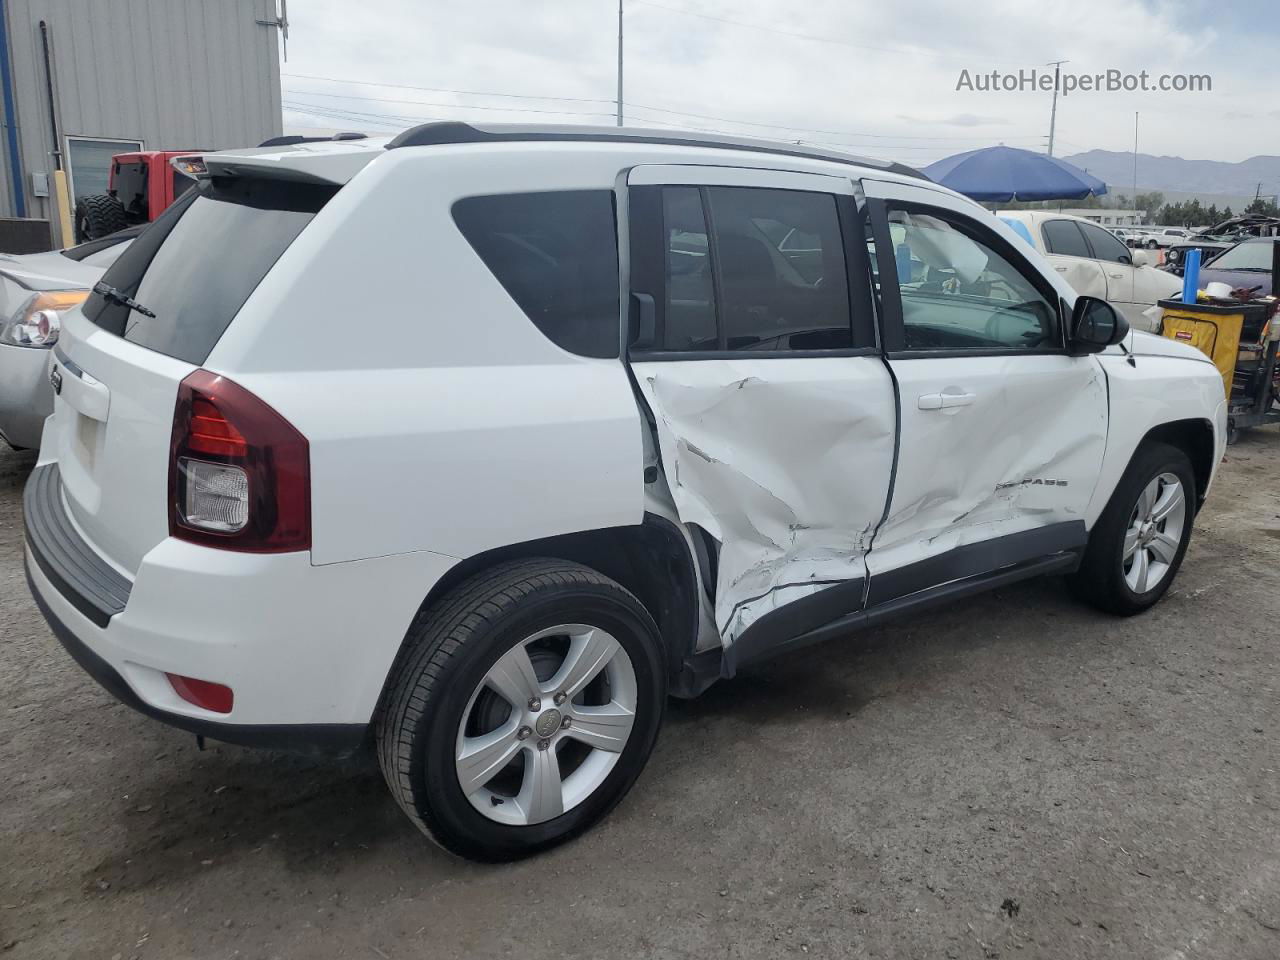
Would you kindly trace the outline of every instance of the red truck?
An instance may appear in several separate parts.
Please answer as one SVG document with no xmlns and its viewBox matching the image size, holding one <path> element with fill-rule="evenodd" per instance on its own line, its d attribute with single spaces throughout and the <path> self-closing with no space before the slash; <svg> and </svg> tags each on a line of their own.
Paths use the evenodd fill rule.
<svg viewBox="0 0 1280 960">
<path fill-rule="evenodd" d="M 79 243 L 99 238 L 129 226 L 151 222 L 189 188 L 197 182 L 193 175 L 204 172 L 200 154 L 188 151 L 140 151 L 114 155 L 110 172 L 108 193 L 81 197 L 76 202 L 74 213 L 75 241 Z"/>
</svg>

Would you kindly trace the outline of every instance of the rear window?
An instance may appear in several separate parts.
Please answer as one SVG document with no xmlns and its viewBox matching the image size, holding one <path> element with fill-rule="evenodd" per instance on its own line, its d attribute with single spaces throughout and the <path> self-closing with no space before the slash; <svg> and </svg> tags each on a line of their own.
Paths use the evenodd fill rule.
<svg viewBox="0 0 1280 960">
<path fill-rule="evenodd" d="M 150 318 L 94 293 L 85 304 L 84 314 L 98 326 L 141 346 L 193 364 L 202 364 L 245 301 L 287 248 L 335 192 L 337 187 L 247 178 L 218 178 L 186 193 L 137 238 L 104 275 L 102 282 L 136 301 L 156 315 Z"/>
<path fill-rule="evenodd" d="M 502 286 L 540 331 L 560 347 L 578 355 L 601 358 L 616 358 L 620 347 L 619 278 L 613 194 L 608 190 L 508 194 L 465 198 L 454 203 L 452 214 L 461 232 Z"/>
</svg>

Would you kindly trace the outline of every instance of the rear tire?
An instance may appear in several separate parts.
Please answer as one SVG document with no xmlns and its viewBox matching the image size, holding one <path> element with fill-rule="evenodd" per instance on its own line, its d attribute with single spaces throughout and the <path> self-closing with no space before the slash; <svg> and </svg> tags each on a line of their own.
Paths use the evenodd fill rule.
<svg viewBox="0 0 1280 960">
<path fill-rule="evenodd" d="M 109 195 L 92 195 L 80 198 L 76 204 L 74 214 L 75 238 L 77 243 L 98 239 L 125 228 L 129 225 L 124 207 L 116 198 Z"/>
<path fill-rule="evenodd" d="M 620 585 L 581 564 L 539 558 L 503 564 L 462 583 L 417 617 L 389 682 L 376 725 L 378 759 L 391 792 L 405 813 L 427 836 L 452 853 L 477 861 L 500 862 L 528 856 L 572 839 L 606 815 L 634 785 L 656 741 L 668 691 L 665 661 L 656 625 L 638 600 Z"/>
<path fill-rule="evenodd" d="M 1128 617 L 1146 610 L 1160 600 L 1177 574 L 1189 543 L 1195 510 L 1195 483 L 1191 463 L 1184 452 L 1165 443 L 1152 443 L 1139 447 L 1092 532 L 1079 570 L 1067 580 L 1078 599 L 1106 612 Z"/>
</svg>

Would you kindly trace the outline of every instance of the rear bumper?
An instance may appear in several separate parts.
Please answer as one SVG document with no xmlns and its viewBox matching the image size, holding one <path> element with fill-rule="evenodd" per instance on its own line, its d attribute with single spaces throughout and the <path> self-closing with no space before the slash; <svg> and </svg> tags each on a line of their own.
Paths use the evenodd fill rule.
<svg viewBox="0 0 1280 960">
<path fill-rule="evenodd" d="M 411 621 L 431 585 L 456 561 L 425 552 L 313 567 L 306 553 L 267 555 L 237 553 L 166 539 L 146 554 L 132 581 L 105 561 L 66 516 L 55 463 L 33 471 L 26 493 L 27 579 L 38 606 L 61 643 L 86 671 L 122 702 L 168 724 L 225 742 L 327 753 L 349 752 L 364 741 L 381 691 Z M 230 714 L 211 713 L 180 698 L 166 678 L 167 672 L 222 683 L 235 691 Z"/>
<path fill-rule="evenodd" d="M 37 605 L 57 639 L 82 669 L 118 700 L 145 715 L 196 735 L 238 745 L 340 756 L 352 754 L 363 745 L 368 732 L 368 726 L 363 724 L 233 724 L 178 714 L 156 708 L 140 698 L 116 669 L 76 636 L 43 599 L 33 580 L 29 550 L 26 565 L 27 581 Z"/>
</svg>

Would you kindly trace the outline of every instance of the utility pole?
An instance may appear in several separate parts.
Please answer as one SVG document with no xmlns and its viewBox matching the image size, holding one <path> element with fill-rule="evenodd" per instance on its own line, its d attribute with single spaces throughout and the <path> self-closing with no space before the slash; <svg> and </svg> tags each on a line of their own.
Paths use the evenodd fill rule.
<svg viewBox="0 0 1280 960">
<path fill-rule="evenodd" d="M 1132 200 L 1136 214 L 1138 205 L 1137 200 L 1138 168 L 1138 133 L 1139 113 L 1135 111 L 1134 155 L 1133 174 L 1133 196 Z"/>
<path fill-rule="evenodd" d="M 1051 118 L 1047 152 L 1048 156 L 1052 157 L 1054 152 L 1055 130 L 1056 124 L 1056 106 L 1058 97 L 1060 78 L 1060 69 L 1061 65 L 1070 61 L 1064 60 L 1050 62 L 1046 64 L 1055 66 L 1054 85 L 1051 112 Z"/>
<path fill-rule="evenodd" d="M 617 47 L 617 93 L 616 104 L 617 108 L 616 125 L 620 128 L 623 124 L 623 0 L 618 0 L 618 24 Z"/>
</svg>

